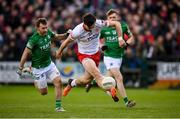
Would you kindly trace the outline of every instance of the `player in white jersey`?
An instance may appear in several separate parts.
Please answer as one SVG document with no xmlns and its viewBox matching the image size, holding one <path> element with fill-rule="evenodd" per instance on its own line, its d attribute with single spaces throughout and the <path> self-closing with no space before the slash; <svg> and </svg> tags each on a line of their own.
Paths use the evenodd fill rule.
<svg viewBox="0 0 180 119">
<path fill-rule="evenodd" d="M 70 43 L 75 40 L 77 41 L 78 45 L 78 53 L 77 55 L 79 60 L 82 64 L 85 70 L 85 73 L 78 79 L 70 79 L 68 83 L 69 83 L 66 87 L 63 92 L 63 96 L 66 96 L 68 93 L 72 88 L 73 87 L 84 84 L 84 85 L 88 83 L 95 78 L 96 82 L 97 82 L 98 86 L 102 88 L 102 79 L 104 78 L 102 74 L 100 72 L 98 68 L 99 63 L 100 61 L 99 42 L 99 34 L 102 27 L 107 26 L 111 26 L 115 27 L 118 34 L 118 39 L 122 41 L 122 37 L 121 32 L 122 34 L 121 26 L 119 22 L 113 21 L 96 20 L 96 19 L 92 14 L 88 13 L 83 16 L 83 23 L 80 24 L 75 27 L 70 34 L 66 40 L 62 43 L 60 48 L 57 50 L 56 54 L 57 58 L 60 58 L 62 54 L 64 48 Z M 115 100 L 119 100 L 116 95 L 116 90 L 115 88 L 111 88 L 110 91 L 112 96 Z M 120 45 L 124 46 L 127 44 L 123 43 Z"/>
</svg>

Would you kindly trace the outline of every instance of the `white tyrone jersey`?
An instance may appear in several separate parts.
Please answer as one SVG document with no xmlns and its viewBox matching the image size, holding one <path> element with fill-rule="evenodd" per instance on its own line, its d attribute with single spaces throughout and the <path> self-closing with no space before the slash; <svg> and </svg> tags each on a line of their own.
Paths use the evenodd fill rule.
<svg viewBox="0 0 180 119">
<path fill-rule="evenodd" d="M 83 23 L 82 23 L 78 25 L 72 30 L 71 35 L 71 39 L 76 40 L 77 40 L 78 46 L 78 50 L 81 54 L 85 54 L 89 55 L 96 54 L 94 53 L 98 52 L 99 48 L 99 37 L 100 31 L 102 27 L 107 26 L 107 21 L 101 20 L 96 20 L 95 25 L 95 27 L 89 31 L 85 31 L 85 29 L 83 27 Z"/>
</svg>

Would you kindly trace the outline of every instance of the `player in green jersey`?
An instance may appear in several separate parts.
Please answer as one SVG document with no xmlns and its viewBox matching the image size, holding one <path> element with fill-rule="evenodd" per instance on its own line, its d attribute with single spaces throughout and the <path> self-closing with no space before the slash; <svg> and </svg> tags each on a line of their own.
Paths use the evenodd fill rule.
<svg viewBox="0 0 180 119">
<path fill-rule="evenodd" d="M 128 99 L 124 86 L 123 82 L 123 78 L 121 73 L 120 70 L 119 71 L 122 62 L 122 58 L 124 55 L 125 46 L 126 47 L 129 45 L 133 45 L 134 43 L 134 39 L 132 34 L 129 29 L 128 25 L 124 22 L 121 22 L 121 26 L 123 34 L 123 39 L 126 34 L 128 37 L 129 38 L 125 41 L 126 40 L 118 40 L 118 37 L 116 31 L 114 27 L 105 27 L 102 29 L 101 30 L 101 34 L 100 38 L 102 38 L 104 42 L 104 47 L 103 45 L 102 50 L 104 50 L 104 63 L 108 71 L 107 70 L 107 75 L 110 76 L 114 77 L 117 83 L 117 86 L 118 90 L 123 98 L 126 106 L 128 107 L 132 107 L 136 105 L 135 101 L 129 100 Z M 107 15 L 107 19 L 113 21 L 119 21 L 119 15 L 118 11 L 112 9 L 108 11 L 106 15 Z M 92 86 L 88 84 L 87 89 L 88 89 Z"/>
<path fill-rule="evenodd" d="M 39 90 L 39 91 L 42 95 L 46 95 L 48 91 L 47 85 L 47 81 L 48 79 L 51 80 L 54 85 L 55 89 L 56 106 L 55 110 L 58 111 L 65 111 L 61 105 L 62 89 L 62 84 L 59 71 L 58 70 L 55 65 L 51 60 L 50 52 L 51 42 L 52 39 L 56 39 L 61 40 L 67 37 L 68 33 L 60 34 L 56 34 L 49 29 L 48 27 L 47 20 L 44 18 L 38 18 L 36 22 L 36 30 L 32 36 L 30 38 L 22 55 L 19 65 L 19 70 L 16 72 L 20 75 L 21 75 L 24 67 L 24 65 L 27 60 L 29 56 L 31 56 L 32 62 L 31 67 L 32 65 L 32 73 L 35 79 L 34 83 L 35 85 Z"/>
</svg>

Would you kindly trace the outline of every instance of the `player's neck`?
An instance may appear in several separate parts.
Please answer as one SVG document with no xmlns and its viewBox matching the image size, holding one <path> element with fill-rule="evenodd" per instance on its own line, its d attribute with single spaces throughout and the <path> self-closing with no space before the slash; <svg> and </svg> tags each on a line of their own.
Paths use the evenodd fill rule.
<svg viewBox="0 0 180 119">
<path fill-rule="evenodd" d="M 40 33 L 37 29 L 37 33 L 41 36 L 45 36 L 47 34 L 44 34 Z"/>
<path fill-rule="evenodd" d="M 87 29 L 85 25 L 83 23 L 83 29 L 88 32 L 91 32 L 91 30 Z"/>
</svg>

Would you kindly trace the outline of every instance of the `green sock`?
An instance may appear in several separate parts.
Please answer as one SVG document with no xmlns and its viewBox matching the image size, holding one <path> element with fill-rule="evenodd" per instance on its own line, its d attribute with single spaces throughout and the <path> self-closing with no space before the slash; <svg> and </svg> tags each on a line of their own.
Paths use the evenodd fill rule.
<svg viewBox="0 0 180 119">
<path fill-rule="evenodd" d="M 61 100 L 56 100 L 56 108 L 62 107 L 61 106 Z"/>
<path fill-rule="evenodd" d="M 128 102 L 128 98 L 126 97 L 124 97 L 124 101 L 126 105 Z"/>
<path fill-rule="evenodd" d="M 90 83 L 93 85 L 97 84 L 96 83 L 96 80 L 94 80 Z"/>
</svg>

